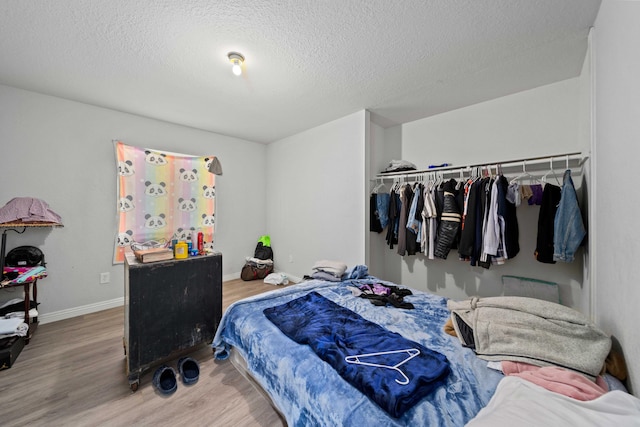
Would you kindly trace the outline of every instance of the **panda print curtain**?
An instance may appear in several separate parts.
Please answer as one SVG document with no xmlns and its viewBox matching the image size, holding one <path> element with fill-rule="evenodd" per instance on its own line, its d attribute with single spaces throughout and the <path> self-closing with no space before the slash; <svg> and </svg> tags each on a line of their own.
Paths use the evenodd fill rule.
<svg viewBox="0 0 640 427">
<path fill-rule="evenodd" d="M 119 141 L 115 141 L 117 164 L 118 199 L 117 204 L 118 226 L 114 252 L 114 263 L 123 263 L 125 250 L 134 242 L 139 244 L 150 241 L 169 242 L 173 239 L 184 240 L 194 231 L 204 233 L 205 247 L 212 248 L 213 243 L 215 216 L 215 175 L 210 172 L 211 163 L 215 160 L 214 156 L 197 157 L 129 146 Z"/>
</svg>

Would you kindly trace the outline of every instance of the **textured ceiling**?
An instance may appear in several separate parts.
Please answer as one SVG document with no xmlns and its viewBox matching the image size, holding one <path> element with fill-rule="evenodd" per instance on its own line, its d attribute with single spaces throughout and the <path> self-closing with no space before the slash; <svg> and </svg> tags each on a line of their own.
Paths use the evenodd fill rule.
<svg viewBox="0 0 640 427">
<path fill-rule="evenodd" d="M 231 0 L 113 0 L 105 1 L 71 0 L 40 1 L 2 0 L 0 7 L 0 83 L 16 87 L 259 142 L 268 143 L 366 108 L 371 111 L 376 122 L 384 126 L 399 124 L 579 75 L 586 50 L 588 30 L 596 18 L 600 0 Z M 225 54 L 237 50 L 246 56 L 243 76 L 234 76 Z"/>
</svg>

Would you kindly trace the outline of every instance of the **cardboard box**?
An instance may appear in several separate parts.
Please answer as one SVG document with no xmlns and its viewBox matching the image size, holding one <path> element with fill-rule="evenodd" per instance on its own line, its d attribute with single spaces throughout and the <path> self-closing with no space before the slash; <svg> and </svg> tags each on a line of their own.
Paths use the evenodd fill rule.
<svg viewBox="0 0 640 427">
<path fill-rule="evenodd" d="M 0 339 L 0 370 L 9 369 L 15 362 L 18 356 L 23 348 L 25 344 L 25 337 L 13 336 L 4 339 Z"/>
<path fill-rule="evenodd" d="M 150 262 L 170 260 L 174 258 L 174 255 L 172 249 L 166 248 L 150 248 L 152 249 L 138 250 L 134 250 L 134 253 L 138 261 L 142 263 L 146 263 Z"/>
</svg>

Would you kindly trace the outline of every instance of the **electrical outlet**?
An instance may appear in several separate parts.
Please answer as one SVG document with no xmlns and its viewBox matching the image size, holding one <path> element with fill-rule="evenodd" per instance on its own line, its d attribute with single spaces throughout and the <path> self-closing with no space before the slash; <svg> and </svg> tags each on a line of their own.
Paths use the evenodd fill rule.
<svg viewBox="0 0 640 427">
<path fill-rule="evenodd" d="M 293 263 L 293 255 L 290 254 L 289 257 L 289 263 Z"/>
<path fill-rule="evenodd" d="M 102 272 L 104 273 L 100 273 L 100 284 L 105 284 L 110 283 L 110 273 L 108 272 Z"/>
</svg>

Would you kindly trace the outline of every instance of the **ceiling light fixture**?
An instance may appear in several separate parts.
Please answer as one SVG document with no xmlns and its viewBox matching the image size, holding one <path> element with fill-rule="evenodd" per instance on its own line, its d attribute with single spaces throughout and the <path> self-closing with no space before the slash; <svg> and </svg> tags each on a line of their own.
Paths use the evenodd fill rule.
<svg viewBox="0 0 640 427">
<path fill-rule="evenodd" d="M 229 60 L 233 65 L 232 67 L 232 71 L 236 76 L 240 76 L 242 73 L 242 65 L 245 59 L 243 55 L 239 53 L 235 52 L 229 52 L 227 56 L 228 56 Z"/>
</svg>

